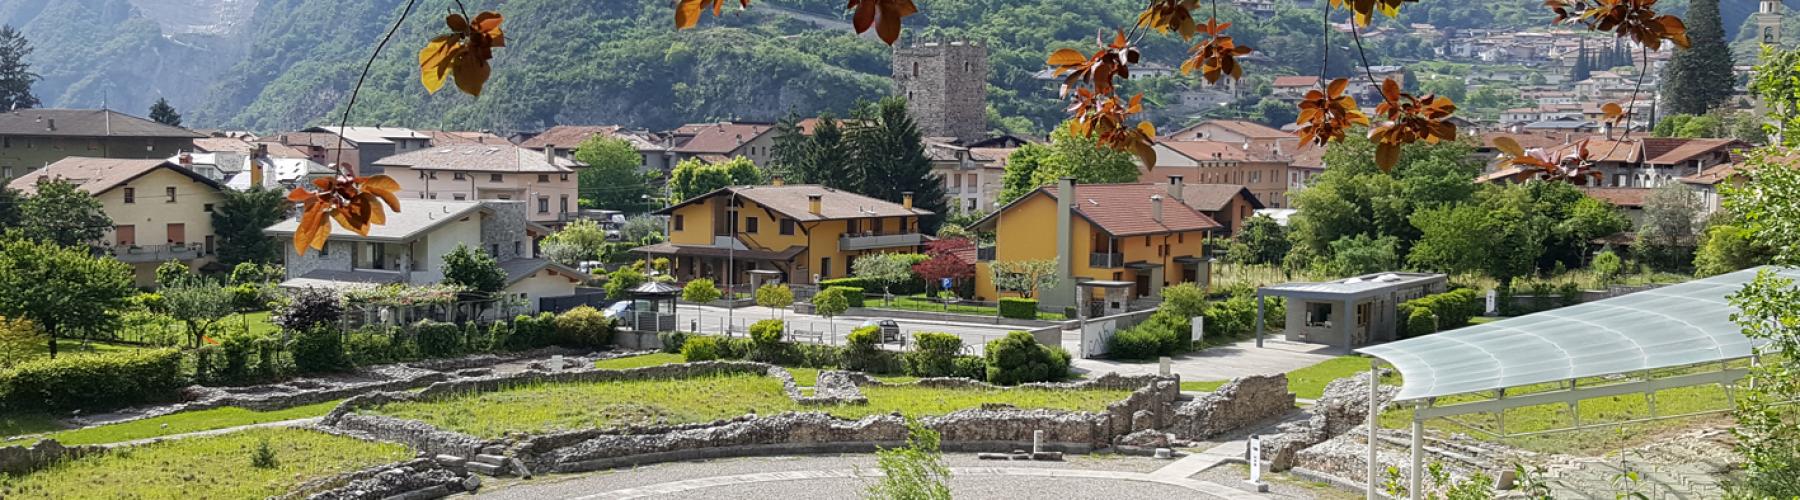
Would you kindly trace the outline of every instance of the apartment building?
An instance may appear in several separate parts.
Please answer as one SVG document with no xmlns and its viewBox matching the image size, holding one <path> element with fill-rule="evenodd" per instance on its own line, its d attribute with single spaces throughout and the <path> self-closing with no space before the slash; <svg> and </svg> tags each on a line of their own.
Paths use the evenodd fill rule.
<svg viewBox="0 0 1800 500">
<path fill-rule="evenodd" d="M 553 151 L 534 151 L 509 144 L 465 143 L 432 147 L 387 157 L 374 162 L 401 185 L 400 198 L 452 201 L 505 200 L 525 202 L 529 221 L 555 226 L 573 219 L 579 211 L 578 162 L 555 155 Z"/>
</svg>

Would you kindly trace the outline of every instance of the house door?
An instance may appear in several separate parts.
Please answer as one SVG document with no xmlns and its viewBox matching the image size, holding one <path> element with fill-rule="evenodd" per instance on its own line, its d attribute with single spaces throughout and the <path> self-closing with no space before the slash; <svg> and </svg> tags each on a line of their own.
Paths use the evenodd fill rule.
<svg viewBox="0 0 1800 500">
<path fill-rule="evenodd" d="M 1135 273 L 1136 289 L 1137 297 L 1146 297 L 1150 296 L 1151 290 L 1151 275 L 1147 272 Z"/>
<path fill-rule="evenodd" d="M 168 243 L 172 245 L 181 245 L 186 243 L 185 236 L 185 224 L 181 223 L 172 223 L 167 225 L 167 233 Z"/>
<path fill-rule="evenodd" d="M 115 227 L 115 234 L 119 246 L 124 247 L 134 246 L 137 244 L 135 236 L 135 225 L 122 225 Z"/>
</svg>

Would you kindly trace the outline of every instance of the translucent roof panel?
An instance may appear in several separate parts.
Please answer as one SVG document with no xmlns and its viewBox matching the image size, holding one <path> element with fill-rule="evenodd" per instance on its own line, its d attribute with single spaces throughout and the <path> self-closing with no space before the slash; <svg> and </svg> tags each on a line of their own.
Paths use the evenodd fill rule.
<svg viewBox="0 0 1800 500">
<path fill-rule="evenodd" d="M 1755 277 L 1757 268 L 1626 295 L 1356 350 L 1388 361 L 1402 373 L 1405 382 L 1396 400 L 1409 400 L 1466 393 L 1748 357 L 1754 345 L 1729 318 L 1735 310 L 1726 298 Z M 1800 279 L 1800 269 L 1779 268 L 1776 273 L 1789 279 Z"/>
</svg>

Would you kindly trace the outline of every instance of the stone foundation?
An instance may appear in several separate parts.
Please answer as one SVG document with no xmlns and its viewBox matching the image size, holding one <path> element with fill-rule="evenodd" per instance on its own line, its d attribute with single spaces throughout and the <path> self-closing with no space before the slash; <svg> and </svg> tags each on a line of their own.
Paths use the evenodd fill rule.
<svg viewBox="0 0 1800 500">
<path fill-rule="evenodd" d="M 63 460 L 71 460 L 94 454 L 106 453 L 106 448 L 99 446 L 79 446 L 67 447 L 52 439 L 44 439 L 30 446 L 12 446 L 0 448 L 0 474 L 20 475 L 40 469 Z"/>
<path fill-rule="evenodd" d="M 1288 383 L 1285 373 L 1276 375 L 1243 377 L 1231 380 L 1216 390 L 1177 407 L 1174 412 L 1174 422 L 1166 428 L 1178 438 L 1190 440 L 1204 439 L 1247 427 L 1287 413 L 1295 408 L 1295 396 L 1288 391 Z"/>
</svg>

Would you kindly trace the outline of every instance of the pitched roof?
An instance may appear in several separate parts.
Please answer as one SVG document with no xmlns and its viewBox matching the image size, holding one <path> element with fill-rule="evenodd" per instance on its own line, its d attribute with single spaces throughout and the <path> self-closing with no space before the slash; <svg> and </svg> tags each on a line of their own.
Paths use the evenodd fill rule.
<svg viewBox="0 0 1800 500">
<path fill-rule="evenodd" d="M 1643 141 L 1648 163 L 1659 164 L 1676 164 L 1691 160 L 1699 156 L 1721 150 L 1727 150 L 1735 148 L 1748 149 L 1749 145 L 1736 139 L 1724 138 L 1697 138 L 1693 139 L 1671 138 L 1644 138 Z"/>
<path fill-rule="evenodd" d="M 166 125 L 142 118 L 110 110 L 80 109 L 22 109 L 9 112 L 0 112 L 0 135 L 25 136 L 108 137 L 137 137 L 200 138 L 206 136 L 186 129 Z"/>
<path fill-rule="evenodd" d="M 1168 196 L 1165 188 L 1149 184 L 1077 184 L 1074 188 L 1074 213 L 1114 237 L 1216 229 L 1222 227 L 1219 223 L 1189 206 Z M 975 228 L 986 226 L 1000 219 L 1011 208 L 1034 196 L 1046 196 L 1053 200 L 1057 197 L 1056 186 L 1045 186 L 1017 199 L 974 224 Z M 1152 218 L 1151 196 L 1161 196 L 1163 220 L 1159 222 Z"/>
<path fill-rule="evenodd" d="M 442 145 L 467 143 L 480 144 L 512 144 L 507 139 L 491 133 L 482 131 L 421 131 L 429 136 L 433 145 Z"/>
<path fill-rule="evenodd" d="M 749 142 L 773 130 L 774 126 L 769 124 L 721 122 L 716 124 L 690 125 L 684 126 L 677 131 L 692 131 L 693 137 L 674 149 L 675 152 L 694 154 L 730 154 Z"/>
<path fill-rule="evenodd" d="M 1716 185 L 1739 173 L 1741 165 L 1737 163 L 1725 163 L 1706 168 L 1699 173 L 1679 178 L 1678 180 L 1684 183 L 1699 185 Z"/>
<path fill-rule="evenodd" d="M 266 147 L 268 156 L 275 158 L 300 159 L 306 159 L 311 158 L 309 154 L 291 146 L 276 142 L 262 141 L 251 144 L 254 146 L 261 146 Z"/>
<path fill-rule="evenodd" d="M 277 142 L 289 145 L 313 146 L 331 148 L 337 147 L 339 143 L 339 135 L 327 132 L 306 132 L 289 132 L 280 134 L 272 138 Z M 354 146 L 349 143 L 345 146 Z"/>
<path fill-rule="evenodd" d="M 790 218 L 802 221 L 811 221 L 876 217 L 889 217 L 931 215 L 930 211 L 916 208 L 908 210 L 899 204 L 850 192 L 817 185 L 790 185 L 777 186 L 735 186 L 723 188 L 688 199 L 655 213 L 667 215 L 674 213 L 676 209 L 714 197 L 735 193 L 740 198 L 749 200 Z M 810 195 L 821 195 L 821 209 L 819 214 L 810 213 Z"/>
<path fill-rule="evenodd" d="M 223 152 L 250 153 L 256 149 L 255 145 L 238 138 L 226 137 L 205 137 L 193 139 L 194 149 L 203 152 Z"/>
<path fill-rule="evenodd" d="M 1599 187 L 1581 187 L 1581 190 L 1589 196 L 1605 201 L 1621 207 L 1642 207 L 1646 199 L 1653 190 L 1649 188 Z"/>
<path fill-rule="evenodd" d="M 1278 76 L 1272 80 L 1272 86 L 1277 87 L 1310 87 L 1318 84 L 1319 80 L 1318 76 L 1310 76 L 1303 75 L 1299 76 Z"/>
<path fill-rule="evenodd" d="M 1207 140 L 1195 141 L 1158 141 L 1157 144 L 1195 161 L 1246 161 L 1248 157 L 1241 144 Z"/>
<path fill-rule="evenodd" d="M 611 135 L 619 131 L 622 127 L 614 126 L 557 125 L 521 143 L 521 147 L 532 149 L 542 149 L 547 146 L 553 145 L 559 148 L 572 149 L 594 135 Z"/>
<path fill-rule="evenodd" d="M 437 146 L 386 157 L 373 163 L 378 166 L 411 168 L 425 170 L 487 172 L 498 173 L 571 173 L 581 166 L 579 162 L 559 157 L 552 159 L 546 158 L 546 153 L 526 149 L 508 144 L 493 145 L 472 143 Z"/>
<path fill-rule="evenodd" d="M 1504 137 L 1512 139 L 1525 149 L 1544 149 L 1556 147 L 1565 144 L 1563 138 L 1552 134 L 1519 132 L 1484 132 L 1480 134 L 1481 146 L 1492 148 L 1496 138 Z"/>
<path fill-rule="evenodd" d="M 482 201 L 446 201 L 419 199 L 407 199 L 402 202 L 402 210 L 386 212 L 386 223 L 372 226 L 367 236 L 345 231 L 334 231 L 331 238 L 350 240 L 400 242 L 410 241 L 436 227 L 487 210 Z M 289 218 L 264 229 L 264 233 L 274 235 L 291 235 L 298 226 L 298 218 Z"/>
<path fill-rule="evenodd" d="M 29 194 L 35 192 L 37 183 L 43 179 L 61 179 L 75 184 L 83 191 L 93 194 L 102 193 L 160 168 L 166 168 L 191 178 L 215 189 L 222 188 L 218 182 L 169 161 L 157 159 L 124 159 L 81 157 L 71 156 L 11 180 L 7 187 Z"/>
<path fill-rule="evenodd" d="M 359 144 L 388 144 L 394 140 L 411 139 L 430 140 L 430 136 L 412 129 L 396 127 L 379 127 L 353 126 L 340 128 L 341 127 L 312 127 L 305 130 L 307 132 L 321 132 L 341 135 L 350 141 Z"/>
<path fill-rule="evenodd" d="M 1190 184 L 1184 183 L 1182 191 L 1182 201 L 1197 210 L 1210 212 L 1224 209 L 1232 200 L 1240 196 L 1248 200 L 1253 209 L 1261 209 L 1266 207 L 1246 186 L 1234 184 Z"/>
<path fill-rule="evenodd" d="M 564 274 L 578 279 L 584 275 L 580 271 L 547 259 L 527 258 L 515 258 L 497 264 L 506 275 L 506 283 L 510 285 L 533 275 L 538 271 L 548 269 L 559 274 Z"/>
<path fill-rule="evenodd" d="M 1296 135 L 1260 124 L 1248 121 L 1215 119 L 1202 122 L 1196 125 L 1213 124 L 1237 134 L 1254 139 L 1297 139 Z"/>
</svg>

